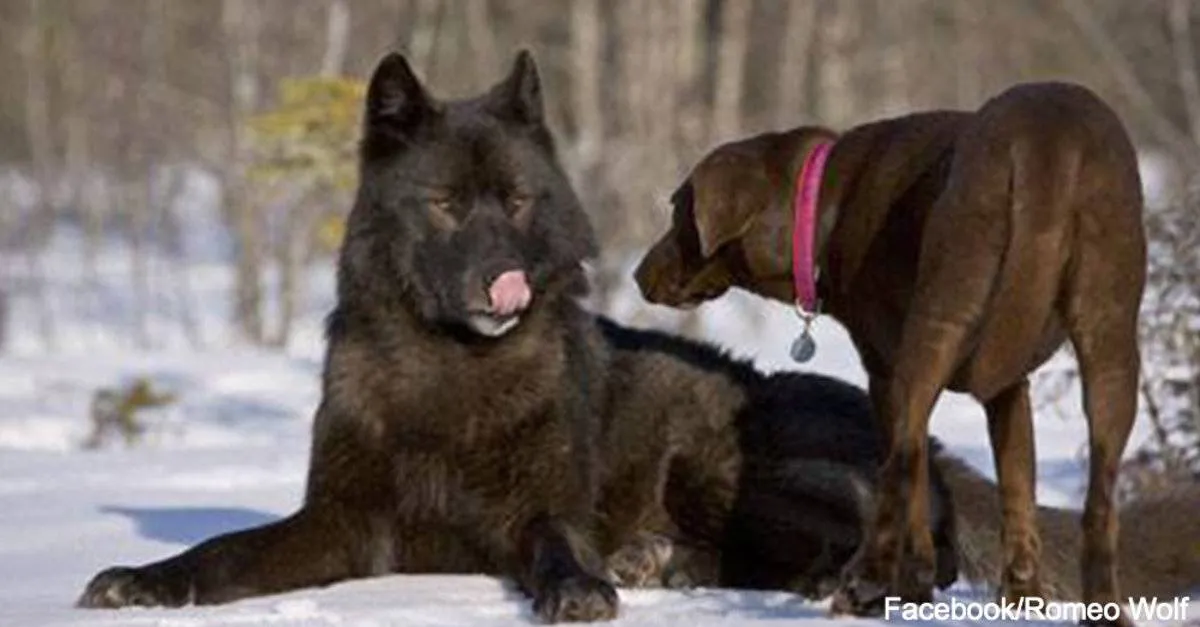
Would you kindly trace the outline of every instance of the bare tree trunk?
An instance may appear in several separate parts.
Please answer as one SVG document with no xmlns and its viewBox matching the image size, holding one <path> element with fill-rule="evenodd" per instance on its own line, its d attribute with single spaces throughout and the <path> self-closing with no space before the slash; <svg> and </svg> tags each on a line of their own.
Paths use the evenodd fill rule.
<svg viewBox="0 0 1200 627">
<path fill-rule="evenodd" d="M 616 77 L 621 86 L 608 106 L 616 108 L 605 117 L 604 142 L 594 175 L 593 195 L 605 210 L 595 213 L 597 229 L 602 246 L 609 248 L 625 245 L 628 232 L 630 211 L 644 196 L 644 187 L 640 187 L 647 173 L 649 149 L 646 137 L 653 119 L 651 113 L 652 91 L 662 87 L 651 83 L 652 78 L 646 67 L 651 53 L 650 41 L 652 37 L 648 20 L 651 2 L 607 6 L 614 19 Z M 603 99 L 606 93 L 597 89 L 596 96 Z M 612 156 L 604 160 L 600 156 Z"/>
<path fill-rule="evenodd" d="M 300 287 L 299 277 L 303 264 L 300 249 L 307 243 L 303 241 L 306 230 L 303 225 L 302 213 L 306 213 L 306 202 L 301 200 L 301 207 L 291 206 L 284 210 L 290 214 L 287 219 L 288 223 L 283 226 L 284 232 L 277 241 L 274 254 L 280 273 L 278 289 L 279 299 L 278 323 L 274 335 L 268 342 L 271 346 L 279 348 L 287 347 L 297 313 Z"/>
<path fill-rule="evenodd" d="M 954 29 L 956 50 L 955 75 L 956 103 L 959 108 L 965 109 L 977 107 L 983 94 L 981 67 L 982 56 L 981 52 L 982 36 L 977 30 L 980 26 L 979 13 L 975 0 L 960 0 L 953 3 L 954 17 Z"/>
<path fill-rule="evenodd" d="M 495 64 L 479 63 L 480 59 L 497 59 L 502 57 L 496 36 L 496 29 L 489 14 L 489 1 L 461 2 L 464 12 L 466 40 L 470 43 L 469 56 L 467 64 L 474 69 L 471 82 L 474 89 L 488 83 L 496 69 Z"/>
<path fill-rule="evenodd" d="M 731 139 L 741 129 L 745 69 L 744 65 L 747 55 L 750 20 L 751 2 L 739 0 L 726 0 L 721 2 L 720 21 L 720 37 L 715 78 L 713 106 L 713 135 L 710 140 L 724 141 Z"/>
<path fill-rule="evenodd" d="M 131 324 L 134 341 L 139 348 L 145 349 L 150 347 L 150 340 L 147 322 L 147 314 L 151 306 L 150 285 L 148 267 L 149 246 L 146 238 L 149 227 L 150 204 L 152 200 L 152 177 L 148 163 L 143 161 L 142 175 L 134 177 L 137 182 L 127 181 L 122 183 L 122 203 L 126 216 L 127 234 L 129 245 L 131 276 L 134 299 Z"/>
<path fill-rule="evenodd" d="M 85 74 L 85 64 L 72 60 L 62 65 L 64 106 L 62 112 L 65 133 L 64 150 L 64 167 L 69 183 L 69 203 L 81 213 L 84 230 L 83 274 L 90 280 L 94 280 L 96 260 L 101 242 L 103 223 L 102 206 L 86 193 L 91 162 L 87 107 L 89 103 Z M 77 38 L 78 24 L 72 22 L 70 34 L 62 40 L 64 58 L 71 60 L 78 59 Z"/>
<path fill-rule="evenodd" d="M 1118 85 L 1127 97 L 1134 111 L 1160 143 L 1191 169 L 1195 169 L 1197 159 L 1190 141 L 1185 143 L 1178 139 L 1179 130 L 1156 104 L 1143 84 L 1133 63 L 1116 45 L 1095 14 L 1095 5 L 1082 0 L 1062 0 L 1061 5 L 1070 19 L 1074 22 L 1091 46 L 1098 52 L 1105 67 L 1109 68 Z"/>
<path fill-rule="evenodd" d="M 130 180 L 123 182 L 131 260 L 131 274 L 134 295 L 133 332 L 134 341 L 139 348 L 148 349 L 154 344 L 149 323 L 149 316 L 157 305 L 153 268 L 163 209 L 157 194 L 161 144 L 154 137 L 154 132 L 144 133 L 148 129 L 154 129 L 157 121 L 153 105 L 146 98 L 134 97 L 132 107 L 132 120 L 125 132 L 129 137 Z M 139 44 L 141 74 L 132 77 L 142 82 L 158 79 L 163 57 L 162 27 L 164 26 L 161 11 L 152 9 L 145 16 Z M 136 93 L 135 85 L 127 92 Z"/>
<path fill-rule="evenodd" d="M 1193 45 L 1191 26 L 1191 0 L 1171 0 L 1168 10 L 1168 22 L 1172 36 L 1172 47 L 1184 104 L 1193 143 L 1200 148 L 1200 79 L 1197 72 L 1196 52 Z"/>
<path fill-rule="evenodd" d="M 618 118 L 624 125 L 620 130 L 622 135 L 629 134 L 636 137 L 647 129 L 648 91 L 659 87 L 648 83 L 644 66 L 648 53 L 648 29 L 646 21 L 649 3 L 639 3 L 620 5 L 617 9 L 618 44 L 623 106 Z"/>
<path fill-rule="evenodd" d="M 49 238 L 55 224 L 53 142 L 50 112 L 50 95 L 47 80 L 49 65 L 47 59 L 45 35 L 46 17 L 43 13 L 44 5 L 37 0 L 29 0 L 30 24 L 25 37 L 26 71 L 25 131 L 32 159 L 33 175 L 38 187 L 37 203 L 23 226 L 24 246 L 28 276 L 27 289 L 39 306 L 38 328 L 44 344 L 51 348 L 57 343 L 53 309 L 50 302 L 41 257 L 43 245 Z"/>
<path fill-rule="evenodd" d="M 277 322 L 274 326 L 274 331 L 267 343 L 275 347 L 286 347 L 289 343 L 299 309 L 303 286 L 302 275 L 307 266 L 317 212 L 309 193 L 289 195 L 286 201 L 278 204 L 279 212 L 283 214 L 283 220 L 273 246 L 272 256 L 279 273 Z M 343 0 L 335 0 L 329 4 L 326 16 L 326 47 L 321 61 L 320 74 L 327 77 L 340 75 L 343 71 L 348 42 L 349 27 L 351 19 L 350 6 Z"/>
<path fill-rule="evenodd" d="M 878 25 L 885 35 L 876 43 L 881 87 L 880 102 L 876 106 L 875 115 L 882 116 L 898 115 L 911 109 L 911 101 L 909 91 L 912 82 L 909 72 L 909 43 L 913 30 L 910 25 L 910 17 L 915 10 L 919 10 L 919 4 L 914 2 L 898 3 L 893 0 L 878 0 L 876 6 L 878 13 Z M 955 6 L 961 6 L 971 0 L 955 0 Z M 965 64 L 961 59 L 958 64 L 961 68 Z"/>
<path fill-rule="evenodd" d="M 298 306 L 297 306 L 299 286 L 297 267 L 299 263 L 291 237 L 283 237 L 275 254 L 280 273 L 278 289 L 279 293 L 279 304 L 278 321 L 274 335 L 267 341 L 268 345 L 277 348 L 285 348 L 289 342 Z"/>
<path fill-rule="evenodd" d="M 572 100 L 576 134 L 576 169 L 581 174 L 590 172 L 601 151 L 600 143 L 604 133 L 602 112 L 601 75 L 603 67 L 602 44 L 603 31 L 599 13 L 598 0 L 574 0 L 571 8 Z M 586 186 L 586 181 L 579 177 L 580 181 Z"/>
<path fill-rule="evenodd" d="M 853 78 L 855 42 L 860 17 L 857 4 L 839 1 L 829 3 L 829 16 L 822 25 L 818 56 L 821 60 L 819 82 L 820 119 L 825 123 L 837 127 L 843 127 L 851 123 L 860 112 L 858 100 Z"/>
<path fill-rule="evenodd" d="M 258 101 L 258 86 L 254 68 L 257 51 L 258 16 L 257 3 L 244 0 L 223 0 L 222 15 L 227 57 L 230 96 L 227 114 L 227 157 L 221 172 L 224 209 L 237 243 L 234 297 L 234 319 L 240 333 L 252 343 L 261 344 L 264 336 L 262 275 L 264 245 L 262 216 L 251 200 L 244 176 L 247 148 L 242 125 Z"/>
<path fill-rule="evenodd" d="M 185 243 L 184 224 L 176 210 L 187 185 L 188 167 L 169 167 L 159 169 L 163 178 L 151 193 L 155 230 L 154 244 L 163 262 L 159 267 L 162 274 L 160 279 L 165 299 L 172 303 L 173 318 L 180 326 L 185 340 L 192 349 L 202 348 L 203 341 L 191 277 L 191 265 Z M 147 15 L 155 25 L 156 34 L 150 41 L 146 53 L 147 71 L 146 80 L 156 83 L 167 80 L 167 67 L 171 51 L 171 43 L 177 36 L 177 20 L 173 19 L 172 4 L 159 2 L 151 4 Z M 155 161 L 163 161 L 165 155 L 172 154 L 170 145 L 161 140 L 152 141 L 157 154 Z M 155 122 L 160 129 L 164 119 L 159 115 Z"/>
<path fill-rule="evenodd" d="M 640 201 L 641 206 L 648 204 L 668 186 L 678 173 L 682 156 L 675 146 L 676 132 L 673 128 L 684 115 L 677 107 L 680 103 L 676 72 L 680 42 L 690 40 L 693 24 L 689 22 L 689 2 L 666 3 L 650 2 L 650 50 L 649 79 L 655 88 L 652 92 L 650 126 L 646 135 L 656 154 L 662 158 L 653 160 L 659 164 L 658 177 L 666 177 L 655 184 L 646 198 Z M 634 214 L 640 217 L 631 234 L 634 242 L 648 241 L 658 230 L 659 226 L 653 218 L 653 214 L 635 205 Z"/>
<path fill-rule="evenodd" d="M 673 49 L 677 40 L 674 11 L 668 3 L 652 2 L 648 4 L 647 22 L 648 28 L 647 37 L 646 82 L 654 88 L 648 91 L 647 132 L 645 136 L 667 161 L 663 166 L 666 171 L 674 170 L 674 162 L 679 155 L 663 148 L 668 148 L 674 116 L 674 94 L 662 87 L 674 80 Z"/>
<path fill-rule="evenodd" d="M 690 161 L 708 139 L 706 125 L 708 117 L 707 105 L 701 95 L 705 68 L 704 49 L 707 39 L 705 31 L 704 0 L 678 0 L 672 4 L 675 9 L 676 39 L 674 66 L 675 78 L 673 82 L 674 102 L 671 108 L 676 117 L 672 126 L 674 134 L 673 151 L 683 159 Z"/>
<path fill-rule="evenodd" d="M 200 349 L 203 345 L 194 292 L 192 288 L 190 267 L 180 217 L 175 213 L 176 201 L 181 197 L 186 181 L 186 172 L 175 170 L 168 173 L 170 183 L 166 185 L 163 197 L 160 201 L 164 239 L 158 244 L 170 255 L 167 280 L 173 288 L 173 296 L 177 318 L 181 326 L 186 340 L 192 349 Z"/>
<path fill-rule="evenodd" d="M 440 15 L 443 9 L 441 0 L 415 0 L 415 16 L 411 24 L 412 32 L 409 42 L 409 58 L 417 72 L 425 73 L 425 80 L 432 80 L 433 60 L 437 47 L 440 24 Z"/>
<path fill-rule="evenodd" d="M 80 213 L 83 235 L 80 275 L 83 279 L 83 288 L 75 297 L 92 311 L 101 306 L 102 298 L 99 275 L 97 270 L 99 254 L 103 245 L 105 224 L 110 202 L 107 197 L 111 183 L 108 179 L 94 176 L 92 169 L 91 144 L 89 136 L 89 122 L 87 113 L 88 99 L 83 72 L 85 68 L 82 63 L 68 62 L 63 64 L 65 149 L 64 161 L 70 189 L 70 206 Z M 74 59 L 73 50 L 68 50 L 63 56 Z M 70 37 L 64 45 L 71 46 Z M 96 187 L 103 186 L 103 191 Z"/>
<path fill-rule="evenodd" d="M 786 22 L 781 49 L 781 71 L 777 85 L 775 121 L 779 127 L 795 126 L 795 121 L 811 114 L 811 103 L 805 102 L 805 93 L 809 77 L 809 70 L 815 39 L 819 3 L 815 0 L 804 0 L 786 3 Z"/>
<path fill-rule="evenodd" d="M 467 13 L 470 4 L 486 4 L 453 1 L 442 3 L 435 29 L 435 45 L 427 74 L 431 80 L 449 93 L 461 93 L 474 89 L 473 82 L 476 76 L 490 72 L 490 63 L 481 63 L 482 59 L 473 54 L 474 42 L 469 39 Z"/>
<path fill-rule="evenodd" d="M 0 286 L 0 352 L 4 351 L 7 345 L 8 335 L 9 309 L 9 300 L 6 292 L 2 286 Z"/>
<path fill-rule="evenodd" d="M 348 47 L 348 37 L 351 20 L 350 8 L 345 0 L 329 0 L 326 23 L 326 47 L 322 59 L 320 72 L 322 76 L 335 76 L 341 74 L 343 70 Z"/>
<path fill-rule="evenodd" d="M 658 131 L 670 133 L 670 144 L 665 138 L 656 140 L 660 145 L 671 147 L 672 162 L 664 174 L 678 176 L 679 163 L 689 162 L 715 138 L 709 125 L 717 114 L 702 96 L 706 67 L 706 46 L 710 45 L 706 27 L 704 0 L 678 0 L 670 5 L 674 12 L 666 22 L 673 27 L 657 37 L 665 63 L 661 77 L 657 78 L 655 88 L 660 94 L 667 83 L 671 83 L 668 100 L 655 103 L 662 116 L 655 121 Z M 748 46 L 746 40 L 724 52 L 741 55 L 736 68 L 730 66 L 728 59 L 724 68 L 726 88 L 735 90 L 734 98 L 727 98 L 724 106 L 732 106 L 734 111 L 721 114 L 739 116 L 734 126 L 740 126 L 740 100 L 743 79 L 730 74 L 744 74 L 743 65 Z M 677 332 L 696 335 L 700 332 L 700 315 L 693 309 L 684 315 Z M 650 219 L 642 219 L 643 230 L 658 231 L 670 214 L 649 212 L 643 209 L 637 212 Z M 730 18 L 743 21 L 740 31 L 744 34 L 749 24 L 749 7 L 743 7 L 744 14 Z M 666 55 L 668 45 L 674 45 L 674 57 Z M 636 202 L 648 204 L 657 200 L 651 197 Z M 740 0 L 731 0 L 737 4 L 751 4 Z M 717 89 L 721 90 L 721 79 L 717 79 Z"/>
</svg>

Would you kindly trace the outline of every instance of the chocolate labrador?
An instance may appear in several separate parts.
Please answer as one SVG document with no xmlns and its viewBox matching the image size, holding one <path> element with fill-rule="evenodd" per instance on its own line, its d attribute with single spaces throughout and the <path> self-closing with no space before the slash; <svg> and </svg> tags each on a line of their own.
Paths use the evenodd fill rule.
<svg viewBox="0 0 1200 627">
<path fill-rule="evenodd" d="M 722 145 L 705 157 L 673 195 L 673 224 L 642 260 L 635 278 L 648 301 L 679 307 L 693 306 L 737 287 L 796 306 L 807 321 L 820 310 L 845 325 L 869 375 L 870 394 L 890 450 L 881 470 L 880 502 L 871 531 L 846 569 L 834 601 L 835 612 L 876 613 L 886 595 L 921 601 L 931 597 L 935 554 L 928 521 L 927 425 L 936 398 L 946 389 L 972 394 L 984 407 L 1003 500 L 1003 597 L 1040 596 L 1039 567 L 1040 541 L 1035 522 L 1035 460 L 1028 376 L 1069 338 L 1079 361 L 1090 440 L 1089 482 L 1082 522 L 1086 542 L 1081 565 L 1085 601 L 1114 603 L 1119 597 L 1113 481 L 1135 417 L 1139 369 L 1138 310 L 1145 283 L 1146 247 L 1141 214 L 1143 205 L 1135 152 L 1118 116 L 1093 93 L 1075 84 L 1043 83 L 1014 86 L 974 111 L 930 111 L 862 125 L 839 134 L 815 126 L 764 134 Z"/>
</svg>

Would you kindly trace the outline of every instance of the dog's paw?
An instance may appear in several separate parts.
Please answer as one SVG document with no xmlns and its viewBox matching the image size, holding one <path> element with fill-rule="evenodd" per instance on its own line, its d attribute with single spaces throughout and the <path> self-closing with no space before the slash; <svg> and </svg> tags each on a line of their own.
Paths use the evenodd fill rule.
<svg viewBox="0 0 1200 627">
<path fill-rule="evenodd" d="M 185 583 L 173 581 L 169 578 L 154 573 L 145 568 L 113 567 L 100 572 L 88 584 L 75 605 L 82 608 L 116 608 L 130 606 L 160 606 L 177 607 L 190 603 L 190 587 Z"/>
<path fill-rule="evenodd" d="M 899 596 L 903 602 L 920 603 L 932 602 L 936 576 L 936 572 L 933 559 L 924 560 L 913 556 L 900 561 L 898 575 L 889 588 L 893 596 Z"/>
<path fill-rule="evenodd" d="M 1046 597 L 1041 585 L 1036 581 L 1020 581 L 1004 580 L 996 595 L 999 601 L 1010 600 L 1015 600 L 1023 598 L 1042 599 Z"/>
<path fill-rule="evenodd" d="M 888 597 L 898 598 L 905 603 L 926 603 L 932 601 L 935 578 L 934 555 L 925 560 L 914 556 L 898 557 L 887 552 L 873 556 L 861 550 L 844 569 L 839 586 L 832 599 L 831 614 L 848 614 L 858 616 L 878 616 L 883 614 Z"/>
<path fill-rule="evenodd" d="M 838 589 L 834 592 L 830 612 L 835 615 L 878 616 L 883 614 L 888 597 L 898 597 L 903 603 L 927 603 L 933 600 L 933 568 L 911 563 L 901 565 L 900 574 L 890 582 L 885 582 L 884 578 L 869 575 L 858 568 L 851 568 L 842 576 Z"/>
<path fill-rule="evenodd" d="M 618 598 L 616 590 L 611 584 L 599 578 L 586 575 L 580 575 L 562 579 L 547 587 L 541 596 L 534 601 L 533 609 L 538 618 L 545 623 L 572 622 L 590 622 L 611 620 L 617 618 Z"/>
</svg>

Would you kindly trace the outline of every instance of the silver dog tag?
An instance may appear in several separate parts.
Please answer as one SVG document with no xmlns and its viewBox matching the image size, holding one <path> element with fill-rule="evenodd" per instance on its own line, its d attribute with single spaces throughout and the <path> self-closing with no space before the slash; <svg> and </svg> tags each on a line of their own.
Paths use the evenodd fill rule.
<svg viewBox="0 0 1200 627">
<path fill-rule="evenodd" d="M 816 351 L 816 344 L 806 324 L 806 326 L 804 330 L 793 342 L 790 348 L 790 355 L 793 360 L 798 363 L 805 363 L 812 359 Z"/>
<path fill-rule="evenodd" d="M 809 311 L 798 302 L 795 305 L 795 310 L 803 325 L 801 333 L 792 343 L 789 352 L 791 357 L 795 362 L 803 364 L 812 359 L 816 352 L 816 343 L 811 332 L 812 325 L 818 316 L 820 309 L 820 300 L 813 311 Z"/>
</svg>

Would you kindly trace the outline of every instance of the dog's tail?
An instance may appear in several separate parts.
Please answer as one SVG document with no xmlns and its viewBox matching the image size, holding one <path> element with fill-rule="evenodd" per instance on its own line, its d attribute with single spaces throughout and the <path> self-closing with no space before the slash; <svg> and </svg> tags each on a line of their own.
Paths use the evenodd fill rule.
<svg viewBox="0 0 1200 627">
<path fill-rule="evenodd" d="M 1135 501 L 1125 506 L 1120 514 L 1119 559 L 1121 594 L 1127 597 L 1172 597 L 1197 589 L 1200 585 L 1200 483 L 1181 487 L 1162 495 Z M 960 574 L 967 581 L 986 584 L 993 589 L 998 589 L 1003 560 L 1001 541 L 1001 501 L 997 485 L 962 461 L 941 451 L 934 459 L 949 491 L 954 510 L 955 538 Z M 1081 541 L 1080 511 L 1039 506 L 1037 515 L 1042 544 L 1041 578 L 1047 596 L 1055 600 L 1081 601 L 1080 567 Z"/>
</svg>

